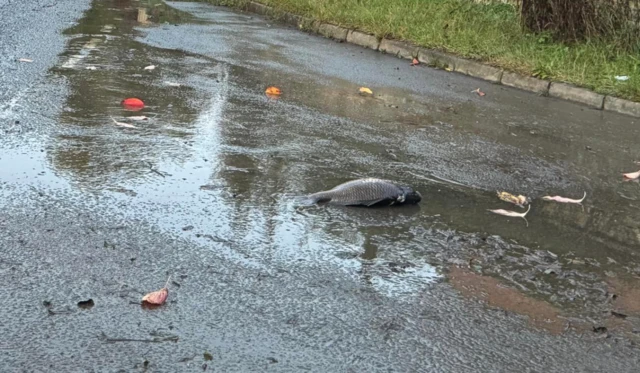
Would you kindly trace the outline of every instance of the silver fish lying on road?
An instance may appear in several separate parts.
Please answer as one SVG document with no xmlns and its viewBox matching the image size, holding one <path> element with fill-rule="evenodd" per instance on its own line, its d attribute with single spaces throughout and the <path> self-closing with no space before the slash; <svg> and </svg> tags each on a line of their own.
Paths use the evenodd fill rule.
<svg viewBox="0 0 640 373">
<path fill-rule="evenodd" d="M 373 178 L 365 178 L 351 181 L 341 184 L 330 190 L 318 192 L 307 196 L 306 202 L 312 204 L 330 204 L 346 206 L 385 206 L 409 204 L 418 204 L 422 199 L 421 194 L 410 187 L 389 180 Z"/>
</svg>

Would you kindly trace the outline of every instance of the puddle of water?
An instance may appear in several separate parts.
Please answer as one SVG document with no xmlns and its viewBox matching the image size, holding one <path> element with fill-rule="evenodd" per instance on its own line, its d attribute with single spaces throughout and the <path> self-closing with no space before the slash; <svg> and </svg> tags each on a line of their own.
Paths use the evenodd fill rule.
<svg viewBox="0 0 640 373">
<path fill-rule="evenodd" d="M 319 52 L 308 47 L 308 36 L 265 27 L 263 23 L 232 12 L 201 12 L 202 20 L 157 1 L 143 8 L 114 1 L 97 1 L 81 22 L 66 33 L 73 36 L 53 73 L 65 77 L 70 91 L 43 156 L 15 155 L 0 157 L 0 178 L 16 183 L 28 178 L 40 178 L 43 185 L 82 190 L 122 208 L 130 219 L 143 218 L 251 267 L 291 266 L 297 270 L 324 265 L 338 267 L 387 296 L 409 296 L 440 279 L 437 268 L 471 261 L 487 274 L 500 277 L 523 292 L 537 292 L 550 301 L 550 306 L 529 299 L 511 288 L 488 294 L 488 303 L 529 315 L 554 333 L 562 329 L 556 308 L 583 299 L 593 314 L 601 311 L 603 271 L 631 271 L 637 254 L 633 248 L 640 240 L 638 214 L 632 201 L 611 203 L 610 191 L 585 181 L 568 164 L 577 164 L 580 170 L 593 167 L 594 163 L 569 154 L 561 163 L 549 157 L 578 147 L 547 127 L 538 137 L 521 140 L 529 124 L 500 127 L 515 114 L 497 115 L 498 126 L 490 126 L 489 110 L 453 91 L 439 96 L 432 86 L 425 98 L 413 83 L 405 84 L 406 74 L 392 71 L 375 86 L 373 99 L 357 95 L 357 89 L 391 64 L 379 59 L 363 63 L 354 74 L 362 79 L 349 78 L 343 71 L 328 73 L 327 65 L 360 61 L 359 57 L 340 58 L 341 48 L 329 44 Z M 426 198 L 420 207 L 374 210 L 327 208 L 297 209 L 286 196 L 327 189 L 349 179 L 366 176 L 388 177 L 412 183 Z M 494 189 L 498 186 L 513 192 L 524 189 L 536 198 L 549 188 L 565 193 L 590 192 L 584 208 L 535 201 L 527 229 L 521 220 L 489 215 L 487 208 L 513 208 L 498 201 Z M 484 291 L 497 285 L 493 279 L 456 271 L 461 288 Z M 119 102 L 126 97 L 140 97 L 148 106 L 136 113 L 124 111 Z M 130 129 L 116 127 L 109 117 L 122 121 L 141 115 L 151 117 Z M 264 88 L 276 84 L 285 92 L 277 101 L 264 96 Z M 211 9 L 191 3 L 179 9 Z M 586 267 L 569 261 L 589 257 Z M 623 184 L 626 194 L 635 195 L 631 184 Z M 509 128 L 517 137 L 495 128 Z M 158 66 L 154 71 L 143 70 L 148 65 Z M 610 162 L 620 165 L 621 156 Z M 609 258 L 626 265 L 613 265 Z"/>
</svg>

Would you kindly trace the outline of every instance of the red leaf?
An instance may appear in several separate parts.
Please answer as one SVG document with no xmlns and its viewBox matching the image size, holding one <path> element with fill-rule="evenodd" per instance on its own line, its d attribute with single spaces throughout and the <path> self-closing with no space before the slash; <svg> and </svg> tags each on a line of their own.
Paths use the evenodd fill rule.
<svg viewBox="0 0 640 373">
<path fill-rule="evenodd" d="M 419 60 L 417 58 L 413 58 L 411 65 L 412 66 L 418 65 L 419 64 Z"/>
<path fill-rule="evenodd" d="M 141 100 L 137 98 L 129 98 L 125 99 L 120 103 L 127 108 L 138 109 L 140 109 L 144 107 L 144 102 Z"/>
</svg>

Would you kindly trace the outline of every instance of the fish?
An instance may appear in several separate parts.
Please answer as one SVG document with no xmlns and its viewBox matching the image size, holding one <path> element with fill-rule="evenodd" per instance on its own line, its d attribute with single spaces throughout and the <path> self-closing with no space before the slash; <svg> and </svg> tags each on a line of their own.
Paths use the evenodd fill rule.
<svg viewBox="0 0 640 373">
<path fill-rule="evenodd" d="M 317 192 L 309 195 L 304 199 L 306 203 L 313 204 L 326 204 L 346 206 L 364 206 L 368 207 L 377 206 L 390 206 L 395 205 L 418 204 L 422 199 L 421 194 L 409 186 L 400 184 L 390 180 L 374 178 L 363 178 L 350 181 L 339 185 L 329 190 Z"/>
</svg>

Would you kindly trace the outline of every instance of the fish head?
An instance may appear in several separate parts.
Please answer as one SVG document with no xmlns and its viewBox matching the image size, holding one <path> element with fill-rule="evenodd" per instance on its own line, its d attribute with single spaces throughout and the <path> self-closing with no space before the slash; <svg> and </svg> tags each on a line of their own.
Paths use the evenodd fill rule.
<svg viewBox="0 0 640 373">
<path fill-rule="evenodd" d="M 417 191 L 416 191 L 409 187 L 403 186 L 401 188 L 403 192 L 402 195 L 398 198 L 398 202 L 402 203 L 411 204 L 418 204 L 422 199 L 422 198 L 421 194 Z"/>
</svg>

